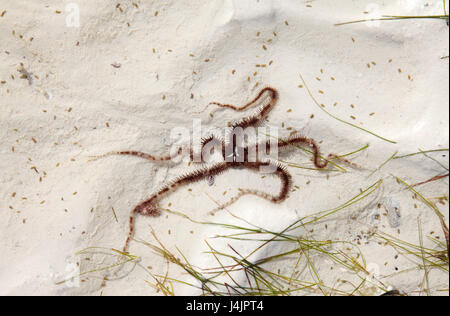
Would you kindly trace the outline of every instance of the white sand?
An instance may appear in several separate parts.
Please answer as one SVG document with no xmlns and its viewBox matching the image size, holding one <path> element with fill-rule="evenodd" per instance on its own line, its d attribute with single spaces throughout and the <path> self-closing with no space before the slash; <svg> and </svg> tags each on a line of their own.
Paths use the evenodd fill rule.
<svg viewBox="0 0 450 316">
<path fill-rule="evenodd" d="M 157 293 L 146 281 L 155 282 L 143 268 L 130 266 L 83 275 L 79 286 L 56 285 L 80 264 L 80 273 L 112 264 L 112 256 L 99 254 L 78 256 L 76 252 L 91 246 L 120 249 L 127 235 L 129 211 L 164 182 L 193 167 L 156 164 L 131 157 L 110 157 L 90 163 L 87 157 L 115 150 L 133 149 L 164 155 L 170 148 L 170 130 L 176 127 L 192 128 L 192 118 L 202 118 L 203 128 L 221 127 L 241 114 L 210 107 L 204 114 L 193 115 L 211 101 L 242 104 L 256 94 L 262 85 L 270 85 L 279 90 L 280 100 L 269 116 L 269 126 L 280 127 L 280 136 L 288 135 L 291 127 L 320 142 L 323 153 L 347 154 L 369 143 L 369 147 L 351 160 L 367 170 L 348 169 L 348 173 L 327 173 L 289 167 L 298 188 L 283 204 L 275 205 L 253 196 L 245 196 L 227 210 L 259 226 L 278 232 L 302 216 L 338 206 L 381 178 L 382 187 L 365 202 L 344 210 L 334 220 L 317 226 L 315 233 L 298 230 L 298 236 L 355 242 L 360 238 L 367 268 L 386 286 L 413 295 L 424 295 L 424 271 L 416 269 L 419 259 L 397 254 L 395 249 L 365 238 L 370 225 L 403 240 L 419 245 L 418 217 L 421 223 L 426 247 L 437 248 L 428 236 L 437 236 L 445 243 L 438 218 L 430 208 L 391 176 L 396 175 L 411 185 L 447 172 L 448 152 L 430 153 L 440 164 L 422 155 L 392 161 L 368 178 L 369 174 L 397 151 L 399 155 L 449 147 L 448 76 L 448 43 L 448 27 L 443 20 L 415 20 L 333 26 L 337 23 L 382 15 L 422 15 L 443 14 L 442 1 L 377 1 L 230 0 L 148 1 L 103 1 L 78 0 L 73 2 L 49 1 L 0 0 L 0 21 L 0 81 L 0 135 L 1 139 L 0 234 L 0 294 L 95 295 L 153 295 Z M 219 265 L 207 251 L 206 239 L 216 250 L 234 254 L 227 244 L 246 256 L 260 243 L 209 238 L 219 234 L 234 233 L 227 229 L 191 223 L 181 216 L 165 215 L 156 219 L 138 217 L 135 238 L 157 244 L 150 233 L 152 227 L 163 244 L 179 256 L 177 246 L 192 264 L 205 268 Z M 212 188 L 205 181 L 180 190 L 160 203 L 197 220 L 246 225 L 223 210 L 213 218 L 207 213 L 216 207 L 214 200 L 225 202 L 241 187 L 277 188 L 277 182 L 239 169 L 216 178 Z M 316 255 L 311 258 L 324 285 L 351 292 L 339 280 L 351 280 L 357 285 L 362 281 L 339 268 L 331 271 L 329 260 Z M 154 275 L 165 275 L 167 262 L 145 245 L 133 241 L 130 250 Z M 336 120 L 319 110 L 301 85 L 301 73 L 316 97 L 334 115 L 397 142 L 392 144 Z M 271 263 L 267 268 L 313 282 L 311 275 L 303 260 L 294 274 L 297 256 Z M 448 177 L 415 188 L 428 198 L 448 196 Z M 431 294 L 448 294 L 448 274 L 435 268 L 429 275 Z M 250 257 L 255 260 L 293 249 L 281 243 L 272 243 Z M 311 167 L 310 156 L 298 151 L 282 159 Z M 195 282 L 172 263 L 167 274 L 173 278 Z M 383 290 L 368 282 L 358 294 L 381 294 Z M 196 289 L 174 283 L 176 294 L 200 294 Z M 73 21 L 74 8 L 80 9 L 80 27 L 68 27 Z M 381 215 L 389 205 L 398 209 L 401 217 Z M 448 203 L 436 204 L 448 223 Z M 245 284 L 245 273 L 235 273 L 235 280 Z M 317 287 L 297 294 L 322 294 Z M 121 278 L 104 282 L 103 277 L 114 278 L 114 270 Z M 21 74 L 31 75 L 31 80 L 20 79 Z"/>
</svg>

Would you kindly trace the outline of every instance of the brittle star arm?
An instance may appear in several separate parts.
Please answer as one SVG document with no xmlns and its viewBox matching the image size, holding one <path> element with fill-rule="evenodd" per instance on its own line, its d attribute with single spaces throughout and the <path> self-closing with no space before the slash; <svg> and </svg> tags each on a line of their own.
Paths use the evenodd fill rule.
<svg viewBox="0 0 450 316">
<path fill-rule="evenodd" d="M 273 143 L 275 142 L 279 151 L 285 151 L 293 146 L 297 145 L 308 146 L 312 151 L 314 164 L 317 168 L 321 169 L 325 168 L 328 164 L 328 160 L 324 159 L 323 158 L 321 162 L 321 156 L 319 147 L 313 139 L 300 135 L 296 134 L 284 139 L 270 140 L 246 147 L 244 149 L 246 162 L 248 159 L 249 155 L 260 154 L 260 151 L 265 152 L 265 154 L 270 154 Z M 262 159 L 262 157 L 258 157 L 258 159 Z"/>
<path fill-rule="evenodd" d="M 129 218 L 129 231 L 123 250 L 125 253 L 127 250 L 130 242 L 134 235 L 134 225 L 137 214 L 156 217 L 160 214 L 158 207 L 158 202 L 163 198 L 177 190 L 178 188 L 188 184 L 197 182 L 203 179 L 220 174 L 231 167 L 230 163 L 222 162 L 209 167 L 207 167 L 193 171 L 177 178 L 162 187 L 149 198 L 135 207 L 132 212 Z"/>
<path fill-rule="evenodd" d="M 246 104 L 242 106 L 239 107 L 231 104 L 225 104 L 217 102 L 210 102 L 209 105 L 216 105 L 220 107 L 225 107 L 230 108 L 236 111 L 243 111 L 257 103 L 258 100 L 262 97 L 264 93 L 269 92 L 273 95 L 276 94 L 276 90 L 270 87 L 265 87 L 267 88 L 264 88 L 259 92 L 257 96 Z"/>
<path fill-rule="evenodd" d="M 225 145 L 223 140 L 216 137 L 216 136 L 212 134 L 208 136 L 203 138 L 202 138 L 200 146 L 200 152 L 196 152 L 192 147 L 190 150 L 190 161 L 191 161 L 195 163 L 206 163 L 205 159 L 208 154 L 207 150 L 212 150 L 211 146 L 213 146 L 213 148 L 217 148 L 214 146 L 218 145 L 220 146 L 221 154 L 224 160 L 225 160 Z"/>
<path fill-rule="evenodd" d="M 283 149 L 287 148 L 290 145 L 306 145 L 313 150 L 313 154 L 314 164 L 316 168 L 322 169 L 327 166 L 329 161 L 325 159 L 321 160 L 321 156 L 319 147 L 313 138 L 309 138 L 301 135 L 294 135 L 286 139 L 282 139 L 278 141 L 278 148 Z"/>
<path fill-rule="evenodd" d="M 278 140 L 278 146 L 281 150 L 286 149 L 290 146 L 301 145 L 307 145 L 312 151 L 314 164 L 317 169 L 323 169 L 328 166 L 331 160 L 336 160 L 340 161 L 353 168 L 362 169 L 362 167 L 354 163 L 347 159 L 343 158 L 336 154 L 331 153 L 325 158 L 321 156 L 320 149 L 315 140 L 302 135 L 296 134 L 291 136 L 286 139 L 282 139 Z M 338 166 L 336 166 L 344 171 L 346 170 Z"/>
<path fill-rule="evenodd" d="M 229 104 L 225 104 L 217 102 L 210 102 L 201 112 L 196 112 L 197 114 L 201 113 L 205 111 L 209 105 L 215 105 L 224 108 L 229 108 L 239 112 L 243 111 L 259 103 L 261 99 L 265 97 L 265 98 L 269 97 L 269 101 L 267 104 L 263 104 L 260 108 L 257 114 L 250 117 L 244 118 L 238 122 L 241 122 L 238 126 L 243 123 L 249 123 L 245 126 L 250 126 L 254 124 L 258 121 L 260 121 L 265 118 L 275 104 L 278 98 L 278 92 L 273 88 L 269 87 L 265 87 L 258 93 L 256 97 L 244 105 L 239 107 L 235 105 Z M 260 116 L 260 120 L 255 118 Z"/>
<path fill-rule="evenodd" d="M 260 106 L 255 114 L 245 117 L 231 125 L 232 129 L 239 127 L 244 129 L 250 126 L 254 126 L 260 124 L 268 115 L 275 105 L 278 99 L 278 91 L 270 87 L 265 87 L 267 88 L 262 89 L 255 99 L 251 101 L 251 103 L 247 104 L 240 108 L 230 105 L 226 105 L 236 111 L 241 111 L 247 107 L 251 104 L 256 103 L 258 100 L 263 98 L 265 93 L 267 95 Z"/>
<path fill-rule="evenodd" d="M 263 167 L 269 168 L 273 171 L 269 175 L 275 176 L 279 178 L 281 183 L 280 191 L 275 195 L 265 192 L 257 190 L 239 188 L 239 194 L 232 198 L 226 203 L 221 205 L 217 208 L 211 211 L 210 214 L 213 215 L 218 211 L 223 209 L 228 206 L 234 203 L 238 200 L 245 195 L 254 195 L 264 199 L 273 203 L 280 203 L 287 199 L 289 195 L 289 191 L 292 185 L 292 178 L 290 174 L 282 164 L 276 162 L 268 161 L 257 161 L 255 162 L 248 162 L 244 163 L 244 167 L 250 170 L 255 171 L 260 171 L 260 168 Z"/>
<path fill-rule="evenodd" d="M 238 145 L 235 140 L 236 135 L 235 132 L 239 133 L 248 127 L 252 126 L 256 126 L 260 124 L 268 115 L 275 105 L 278 99 L 278 92 L 274 89 L 270 87 L 265 87 L 267 88 L 262 89 L 254 99 L 242 107 L 239 107 L 229 104 L 212 103 L 223 107 L 227 107 L 232 109 L 236 111 L 242 111 L 254 104 L 261 103 L 257 111 L 253 114 L 245 117 L 229 125 L 230 128 L 227 132 L 225 139 L 226 146 L 230 146 L 234 147 L 233 152 L 235 152 Z"/>
<path fill-rule="evenodd" d="M 91 157 L 91 161 L 97 160 L 103 158 L 114 155 L 125 155 L 138 157 L 144 159 L 151 161 L 168 161 L 181 154 L 182 152 L 182 148 L 180 147 L 175 155 L 156 156 L 146 153 L 138 151 L 114 151 L 103 154 L 99 156 L 95 156 Z"/>
</svg>

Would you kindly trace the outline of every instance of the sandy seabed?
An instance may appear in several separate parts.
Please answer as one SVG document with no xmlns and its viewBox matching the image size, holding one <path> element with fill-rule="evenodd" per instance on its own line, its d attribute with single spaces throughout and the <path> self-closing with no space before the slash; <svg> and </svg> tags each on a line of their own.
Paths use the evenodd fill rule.
<svg viewBox="0 0 450 316">
<path fill-rule="evenodd" d="M 390 15 L 444 15 L 443 1 L 257 0 L 121 1 L 44 1 L 0 0 L 0 212 L 0 295 L 195 295 L 214 292 L 301 295 L 379 295 L 392 289 L 408 295 L 449 295 L 448 254 L 443 226 L 448 225 L 449 77 L 448 73 L 449 29 L 445 20 L 427 19 L 364 22 L 335 26 L 339 23 Z M 162 217 L 138 217 L 129 257 L 119 253 L 128 232 L 128 220 L 133 207 L 150 196 L 160 185 L 196 166 L 179 163 L 155 163 L 129 156 L 111 156 L 91 162 L 90 157 L 118 150 L 135 150 L 165 156 L 172 145 L 171 131 L 180 127 L 192 129 L 194 119 L 201 119 L 203 132 L 241 118 L 243 113 L 212 106 L 201 112 L 210 101 L 244 104 L 266 85 L 279 91 L 279 100 L 264 124 L 278 129 L 280 138 L 297 131 L 316 140 L 324 154 L 346 155 L 351 164 L 335 161 L 343 169 L 315 170 L 309 154 L 297 149 L 280 159 L 288 163 L 294 182 L 288 199 L 278 205 L 249 194 L 212 216 L 208 213 L 237 194 L 239 188 L 254 188 L 268 192 L 279 190 L 279 181 L 240 169 L 180 189 L 161 201 Z M 307 216 L 323 211 L 337 211 L 319 220 Z M 174 257 L 164 257 L 156 247 L 172 253 Z M 259 234 L 249 234 L 244 228 L 255 229 Z M 193 269 L 203 276 L 194 278 Z"/>
</svg>

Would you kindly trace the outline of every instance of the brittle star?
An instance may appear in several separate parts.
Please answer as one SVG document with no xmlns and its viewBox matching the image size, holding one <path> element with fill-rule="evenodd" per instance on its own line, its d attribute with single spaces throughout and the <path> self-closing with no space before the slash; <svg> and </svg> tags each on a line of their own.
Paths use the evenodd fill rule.
<svg viewBox="0 0 450 316">
<path fill-rule="evenodd" d="M 219 175 L 232 168 L 240 168 L 257 171 L 264 167 L 268 167 L 273 170 L 273 174 L 281 180 L 281 190 L 275 195 L 255 190 L 239 189 L 240 194 L 228 202 L 227 206 L 243 195 L 250 194 L 258 196 L 274 203 L 279 203 L 287 199 L 292 183 L 292 178 L 285 166 L 270 159 L 263 159 L 258 156 L 250 157 L 251 153 L 258 152 L 262 148 L 270 150 L 272 142 L 268 141 L 249 145 L 238 144 L 235 131 L 240 128 L 244 129 L 248 127 L 259 125 L 268 115 L 278 101 L 278 92 L 274 88 L 268 87 L 262 89 L 254 99 L 240 107 L 229 104 L 223 104 L 215 102 L 209 103 L 224 108 L 229 108 L 235 111 L 243 111 L 262 100 L 269 100 L 262 103 L 255 114 L 243 118 L 229 126 L 229 132 L 224 140 L 212 135 L 202 139 L 201 148 L 203 152 L 207 145 L 215 143 L 221 146 L 221 154 L 223 161 L 216 163 L 211 166 L 206 166 L 178 177 L 163 186 L 144 201 L 140 203 L 133 209 L 129 218 L 129 232 L 122 252 L 127 252 L 128 246 L 134 235 L 136 217 L 138 214 L 155 217 L 159 215 L 158 202 L 181 187 L 193 183 Z M 330 154 L 327 159 L 321 158 L 319 148 L 314 140 L 297 134 L 285 139 L 280 139 L 275 141 L 278 148 L 283 150 L 292 145 L 305 145 L 312 149 L 314 166 L 320 169 L 325 168 L 328 164 L 330 157 L 338 157 Z M 171 159 L 170 155 L 158 157 L 150 154 L 136 151 L 118 151 L 105 154 L 99 157 L 114 155 L 128 155 L 140 157 L 152 161 L 167 161 Z M 191 147 L 189 154 L 192 160 L 196 153 Z M 201 155 L 201 162 L 206 162 Z M 181 147 L 177 153 L 181 155 Z"/>
</svg>

